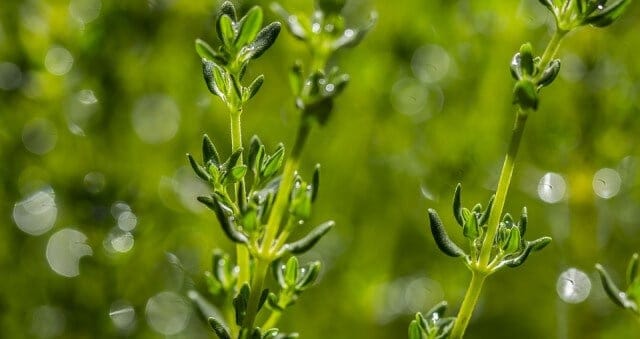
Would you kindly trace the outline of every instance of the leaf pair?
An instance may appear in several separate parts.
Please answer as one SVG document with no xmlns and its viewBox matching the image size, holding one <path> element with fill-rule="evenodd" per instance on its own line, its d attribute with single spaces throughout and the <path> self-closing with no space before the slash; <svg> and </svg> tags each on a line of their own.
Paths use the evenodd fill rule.
<svg viewBox="0 0 640 339">
<path fill-rule="evenodd" d="M 455 321 L 455 317 L 444 317 L 444 314 L 448 305 L 446 301 L 442 301 L 427 312 L 424 316 L 419 312 L 417 313 L 415 319 L 409 324 L 409 339 L 444 339 L 449 336 Z"/>
</svg>

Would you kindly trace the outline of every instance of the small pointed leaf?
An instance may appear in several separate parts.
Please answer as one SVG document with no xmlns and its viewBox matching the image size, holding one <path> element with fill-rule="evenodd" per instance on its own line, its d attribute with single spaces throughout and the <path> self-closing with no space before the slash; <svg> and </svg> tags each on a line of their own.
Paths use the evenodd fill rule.
<svg viewBox="0 0 640 339">
<path fill-rule="evenodd" d="M 241 20 L 239 23 L 239 30 L 237 38 L 235 42 L 235 45 L 238 49 L 247 44 L 256 38 L 256 36 L 260 30 L 263 20 L 263 12 L 260 6 L 253 6 Z"/>
<path fill-rule="evenodd" d="M 314 246 L 329 230 L 335 226 L 335 221 L 327 221 L 317 227 L 304 237 L 297 241 L 290 243 L 286 245 L 286 250 L 294 254 L 301 254 L 306 252 Z"/>
<path fill-rule="evenodd" d="M 436 211 L 430 208 L 428 211 L 431 231 L 437 246 L 444 253 L 452 257 L 457 257 L 465 255 L 465 252 L 461 249 L 449 238 L 443 225 Z"/>
</svg>

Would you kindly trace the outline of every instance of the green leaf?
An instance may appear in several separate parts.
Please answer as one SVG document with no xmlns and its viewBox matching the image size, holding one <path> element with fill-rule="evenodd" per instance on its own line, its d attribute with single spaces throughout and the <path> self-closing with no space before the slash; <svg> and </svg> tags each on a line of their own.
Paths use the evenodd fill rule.
<svg viewBox="0 0 640 339">
<path fill-rule="evenodd" d="M 236 320 L 237 325 L 241 326 L 246 315 L 249 301 L 250 293 L 250 288 L 248 283 L 244 283 L 239 292 L 233 300 L 233 305 L 235 310 Z"/>
<path fill-rule="evenodd" d="M 537 110 L 538 104 L 538 94 L 536 89 L 534 85 L 530 80 L 526 79 L 522 79 L 517 81 L 514 87 L 513 96 L 513 103 L 518 105 L 525 109 L 530 109 Z"/>
<path fill-rule="evenodd" d="M 260 171 L 260 165 L 263 161 L 264 153 L 265 148 L 258 136 L 256 134 L 251 138 L 249 151 L 247 161 L 247 165 L 250 167 L 254 174 L 254 177 L 258 175 Z"/>
<path fill-rule="evenodd" d="M 331 228 L 335 226 L 335 221 L 328 221 L 318 226 L 303 238 L 299 240 L 285 245 L 285 250 L 286 250 L 293 254 L 301 254 L 306 252 L 314 246 Z"/>
<path fill-rule="evenodd" d="M 208 320 L 209 324 L 212 328 L 218 337 L 220 339 L 231 339 L 231 337 L 228 331 L 222 323 L 222 322 L 213 317 L 209 317 Z"/>
<path fill-rule="evenodd" d="M 227 168 L 231 168 L 236 167 L 240 163 L 243 150 L 244 149 L 240 147 L 235 150 L 230 156 L 227 162 L 226 161 L 226 166 Z"/>
<path fill-rule="evenodd" d="M 202 151 L 203 155 L 203 163 L 211 162 L 215 165 L 219 165 L 220 161 L 219 154 L 214 144 L 206 133 L 203 137 Z"/>
<path fill-rule="evenodd" d="M 232 47 L 236 38 L 236 33 L 234 27 L 233 21 L 230 16 L 224 14 L 220 16 L 217 22 L 217 30 L 218 36 L 221 42 L 228 48 Z"/>
<path fill-rule="evenodd" d="M 282 262 L 282 258 L 279 257 L 279 258 L 274 261 L 271 265 L 273 275 L 275 279 L 278 284 L 282 289 L 286 289 L 287 287 L 283 271 L 285 270 L 285 266 Z"/>
<path fill-rule="evenodd" d="M 301 273 L 302 275 L 298 277 L 295 287 L 297 291 L 302 291 L 306 289 L 312 285 L 316 280 L 319 274 L 321 267 L 321 263 L 318 261 L 306 264 Z"/>
<path fill-rule="evenodd" d="M 533 76 L 534 72 L 533 49 L 531 44 L 527 42 L 527 43 L 521 45 L 519 53 L 520 53 L 520 67 L 522 72 L 529 76 Z"/>
<path fill-rule="evenodd" d="M 553 82 L 559 73 L 561 65 L 560 59 L 553 59 L 549 64 L 545 70 L 542 73 L 536 83 L 539 87 L 543 87 L 547 86 Z"/>
<path fill-rule="evenodd" d="M 583 24 L 589 24 L 598 27 L 605 27 L 609 25 L 618 19 L 626 10 L 628 6 L 631 2 L 631 0 L 620 0 L 612 5 L 607 6 L 602 9 L 596 9 L 591 15 L 584 19 Z"/>
<path fill-rule="evenodd" d="M 297 60 L 289 71 L 288 76 L 290 88 L 294 96 L 298 96 L 302 90 L 303 84 L 303 74 L 301 61 Z"/>
<path fill-rule="evenodd" d="M 448 306 L 448 304 L 446 301 L 442 301 L 440 302 L 434 306 L 426 313 L 428 317 L 432 317 L 436 313 L 440 319 L 445 313 Z"/>
<path fill-rule="evenodd" d="M 291 14 L 279 4 L 274 1 L 269 8 L 275 13 L 286 23 L 290 33 L 297 39 L 300 40 L 305 41 L 309 35 L 309 31 L 310 27 L 305 27 L 311 25 L 305 25 L 301 23 L 297 16 Z"/>
<path fill-rule="evenodd" d="M 332 50 L 337 50 L 341 48 L 351 48 L 356 46 L 363 40 L 366 35 L 375 25 L 377 21 L 378 17 L 377 12 L 371 12 L 368 20 L 366 24 L 359 28 L 349 28 L 344 31 L 341 37 L 335 40 L 332 46 Z"/>
<path fill-rule="evenodd" d="M 529 243 L 532 248 L 533 251 L 539 251 L 546 247 L 552 240 L 552 238 L 548 237 L 542 237 L 540 238 L 530 242 Z"/>
<path fill-rule="evenodd" d="M 422 331 L 417 321 L 416 320 L 412 320 L 409 326 L 408 333 L 408 335 L 409 339 L 423 339 Z"/>
<path fill-rule="evenodd" d="M 216 19 L 217 22 L 222 15 L 226 15 L 230 17 L 234 22 L 237 21 L 237 16 L 235 8 L 232 2 L 230 1 L 225 1 L 221 6 L 218 11 Z"/>
<path fill-rule="evenodd" d="M 507 239 L 503 247 L 503 249 L 507 254 L 513 253 L 519 250 L 521 245 L 521 240 L 519 227 L 515 226 L 509 230 L 509 234 Z"/>
<path fill-rule="evenodd" d="M 284 308 L 279 305 L 279 300 L 277 296 L 273 293 L 270 293 L 267 299 L 267 306 L 273 310 L 276 310 L 281 312 L 284 311 Z"/>
<path fill-rule="evenodd" d="M 495 194 L 490 197 L 487 206 L 483 213 L 482 213 L 478 219 L 478 224 L 481 226 L 485 226 L 488 221 L 491 214 L 492 209 L 495 197 Z"/>
<path fill-rule="evenodd" d="M 469 215 L 466 219 L 465 223 L 463 227 L 463 235 L 467 238 L 472 240 L 478 238 L 480 234 L 478 222 L 475 213 L 469 213 Z M 467 211 L 469 210 L 463 209 Z"/>
<path fill-rule="evenodd" d="M 246 235 L 241 232 L 237 230 L 234 220 L 233 216 L 229 216 L 226 214 L 222 205 L 215 197 L 200 196 L 196 199 L 208 207 L 215 212 L 217 218 L 223 230 L 229 239 L 237 243 L 247 243 L 248 239 Z"/>
<path fill-rule="evenodd" d="M 430 226 L 432 234 L 437 245 L 440 250 L 447 255 L 453 257 L 457 257 L 465 255 L 465 252 L 461 249 L 449 238 L 443 225 L 436 211 L 432 209 L 429 209 L 428 212 L 430 222 Z"/>
<path fill-rule="evenodd" d="M 257 93 L 261 87 L 264 81 L 264 77 L 263 75 L 259 75 L 259 76 L 255 78 L 253 82 L 251 83 L 247 89 L 246 95 L 243 95 L 243 101 L 246 101 L 254 97 Z"/>
<path fill-rule="evenodd" d="M 639 261 L 639 257 L 638 253 L 634 253 L 628 264 L 626 278 L 627 276 L 627 283 L 629 286 L 635 283 L 638 278 L 638 271 L 640 262 Z"/>
<path fill-rule="evenodd" d="M 260 297 L 258 304 L 258 311 L 260 311 L 264 305 L 269 295 L 270 294 L 268 289 L 264 289 L 261 294 Z"/>
<path fill-rule="evenodd" d="M 219 57 L 212 47 L 210 46 L 204 41 L 200 39 L 196 39 L 195 42 L 195 47 L 196 51 L 201 58 L 211 60 L 217 60 L 220 58 Z"/>
<path fill-rule="evenodd" d="M 276 39 L 280 32 L 281 26 L 279 22 L 273 22 L 262 29 L 257 35 L 256 39 L 251 43 L 247 47 L 244 52 L 246 60 L 251 59 L 255 59 L 259 57 L 269 48 L 275 43 Z"/>
<path fill-rule="evenodd" d="M 235 183 L 241 180 L 245 175 L 248 169 L 246 165 L 242 165 L 234 167 L 231 170 L 231 175 L 233 178 Z"/>
<path fill-rule="evenodd" d="M 462 217 L 461 200 L 461 185 L 459 182 L 456 186 L 454 194 L 453 205 L 453 212 L 455 219 L 460 226 L 464 226 L 464 221 Z"/>
<path fill-rule="evenodd" d="M 197 176 L 206 181 L 209 181 L 211 178 L 203 166 L 199 165 L 191 155 L 187 153 L 188 160 L 192 168 L 196 174 Z"/>
<path fill-rule="evenodd" d="M 220 97 L 224 101 L 226 101 L 226 97 L 225 95 L 226 91 L 225 88 L 220 88 L 216 80 L 216 75 L 219 75 L 220 71 L 218 66 L 212 61 L 206 59 L 202 59 L 203 75 L 208 88 L 211 93 Z"/>
<path fill-rule="evenodd" d="M 316 200 L 318 193 L 320 181 L 320 164 L 316 164 L 313 175 L 311 188 L 312 187 L 311 201 L 313 202 Z"/>
<path fill-rule="evenodd" d="M 263 13 L 262 9 L 258 6 L 253 6 L 241 20 L 238 24 L 239 28 L 238 35 L 236 39 L 235 44 L 236 48 L 240 48 L 245 45 L 254 40 L 260 30 L 263 20 Z"/>
<path fill-rule="evenodd" d="M 295 256 L 291 256 L 293 257 L 290 257 L 285 266 L 285 272 L 284 276 L 285 282 L 287 286 L 295 286 L 296 283 L 298 278 L 298 266 L 299 266 L 297 258 Z"/>
<path fill-rule="evenodd" d="M 539 0 L 540 3 L 546 7 L 553 13 L 555 13 L 555 7 L 553 1 L 554 0 Z"/>
<path fill-rule="evenodd" d="M 520 221 L 518 222 L 518 226 L 520 229 L 520 238 L 524 237 L 525 233 L 527 233 L 527 226 L 529 218 L 527 216 L 527 208 L 523 206 L 522 210 L 522 214 L 520 214 Z"/>
<path fill-rule="evenodd" d="M 630 300 L 628 300 L 623 292 L 618 288 L 602 265 L 596 263 L 595 267 L 599 274 L 601 279 L 602 284 L 607 294 L 612 301 L 619 306 L 623 308 L 628 308 Z"/>
<path fill-rule="evenodd" d="M 284 157 L 284 144 L 279 144 L 274 154 L 267 158 L 265 162 L 262 165 L 260 170 L 262 177 L 267 178 L 272 176 L 279 170 L 282 165 Z"/>
</svg>

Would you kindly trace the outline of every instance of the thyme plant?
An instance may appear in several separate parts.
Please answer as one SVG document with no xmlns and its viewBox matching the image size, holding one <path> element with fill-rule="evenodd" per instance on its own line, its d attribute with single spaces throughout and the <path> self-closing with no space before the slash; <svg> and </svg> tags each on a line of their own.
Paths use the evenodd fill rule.
<svg viewBox="0 0 640 339">
<path fill-rule="evenodd" d="M 466 250 L 451 240 L 436 210 L 428 209 L 431 232 L 438 248 L 446 255 L 461 258 L 471 273 L 471 280 L 460 308 L 456 317 L 443 317 L 446 307 L 444 302 L 438 305 L 424 315 L 419 312 L 409 326 L 409 339 L 436 338 L 463 338 L 486 279 L 494 273 L 505 267 L 517 267 L 523 264 L 531 253 L 541 250 L 551 242 L 551 237 L 543 237 L 530 241 L 525 239 L 528 222 L 526 206 L 517 219 L 503 211 L 511 181 L 521 140 L 528 117 L 537 110 L 541 89 L 551 84 L 559 73 L 561 62 L 555 57 L 563 39 L 568 33 L 582 26 L 605 27 L 614 22 L 626 9 L 631 0 L 608 1 L 604 0 L 539 0 L 552 14 L 555 20 L 555 31 L 541 56 L 536 56 L 530 43 L 523 44 L 510 62 L 511 74 L 515 80 L 513 91 L 513 101 L 515 120 L 510 141 L 499 178 L 496 192 L 484 207 L 477 203 L 470 209 L 462 206 L 460 184 L 456 187 L 453 200 L 453 215 L 467 241 Z M 623 307 L 637 310 L 637 305 L 629 298 L 637 298 L 637 255 L 632 262 L 633 274 L 627 294 L 620 294 L 602 268 L 600 271 L 610 296 Z"/>
<path fill-rule="evenodd" d="M 281 30 L 281 23 L 275 22 L 263 26 L 263 10 L 258 6 L 253 7 L 243 16 L 238 16 L 235 6 L 228 0 L 221 5 L 215 21 L 220 46 L 216 48 L 197 38 L 196 50 L 202 59 L 203 75 L 209 91 L 224 101 L 230 117 L 231 149 L 228 157 L 223 157 L 209 135 L 203 138 L 201 163 L 188 153 L 188 160 L 196 174 L 209 185 L 212 194 L 198 197 L 199 201 L 213 211 L 227 238 L 236 244 L 236 253 L 234 257 L 219 250 L 214 251 L 211 271 L 205 273 L 206 284 L 212 295 L 224 301 L 219 306 L 221 313 L 208 311 L 205 315 L 218 338 L 295 338 L 297 333 L 285 334 L 276 327 L 283 312 L 296 302 L 301 293 L 315 283 L 322 265 L 317 261 L 301 264 L 296 256 L 310 250 L 334 225 L 334 221 L 328 221 L 312 229 L 301 239 L 289 239 L 296 229 L 306 228 L 319 187 L 319 165 L 316 166 L 310 179 L 304 179 L 299 172 L 300 159 L 311 130 L 326 123 L 333 109 L 335 99 L 347 85 L 349 77 L 336 66 L 328 69 L 327 65 L 337 50 L 357 45 L 374 23 L 361 28 L 348 28 L 341 13 L 346 1 L 318 0 L 312 16 L 290 14 L 276 3 L 271 6 L 287 25 L 294 37 L 306 43 L 312 56 L 308 67 L 297 61 L 289 75 L 289 81 L 295 97 L 295 106 L 299 119 L 295 141 L 290 153 L 285 157 L 285 147 L 281 144 L 269 151 L 257 136 L 252 136 L 247 152 L 243 143 L 241 123 L 245 105 L 262 87 L 265 78 L 261 75 L 250 81 L 244 79 L 249 64 L 264 53 L 273 45 Z M 266 288 L 269 271 L 274 276 L 277 289 L 271 291 Z M 190 293 L 197 305 L 208 304 L 196 293 Z"/>
</svg>

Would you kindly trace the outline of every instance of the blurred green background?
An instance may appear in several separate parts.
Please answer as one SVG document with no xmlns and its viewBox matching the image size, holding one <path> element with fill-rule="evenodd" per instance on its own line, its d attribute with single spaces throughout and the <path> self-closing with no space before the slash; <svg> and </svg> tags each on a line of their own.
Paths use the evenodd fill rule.
<svg viewBox="0 0 640 339">
<path fill-rule="evenodd" d="M 193 43 L 196 37 L 215 42 L 213 20 L 218 1 L 3 0 L 0 9 L 0 338 L 204 338 L 213 336 L 184 298 L 186 289 L 200 287 L 214 247 L 233 250 L 212 216 L 194 198 L 206 190 L 187 166 L 185 152 L 199 153 L 202 134 L 207 133 L 220 145 L 229 149 L 228 119 L 223 104 L 207 91 Z M 531 41 L 539 54 L 548 41 L 551 19 L 537 0 L 505 1 L 432 0 L 352 1 L 344 11 L 354 25 L 364 21 L 370 9 L 378 11 L 380 21 L 360 46 L 335 59 L 353 77 L 326 127 L 314 130 L 303 159 L 302 174 L 309 176 L 315 163 L 322 163 L 323 179 L 312 222 L 334 219 L 338 225 L 305 259 L 321 259 L 325 268 L 319 285 L 305 293 L 298 304 L 283 318 L 281 329 L 300 332 L 303 338 L 403 338 L 412 315 L 446 298 L 456 311 L 470 277 L 462 262 L 439 253 L 428 231 L 426 208 L 436 208 L 453 234 L 450 202 L 456 183 L 462 182 L 464 205 L 486 202 L 495 186 L 512 123 L 510 59 L 522 42 Z M 639 110 L 640 66 L 636 55 L 640 41 L 640 6 L 633 2 L 627 15 L 607 29 L 583 28 L 568 36 L 559 53 L 564 65 L 558 80 L 544 91 L 539 111 L 530 116 L 506 209 L 515 215 L 526 205 L 529 211 L 529 238 L 552 234 L 555 242 L 519 268 L 503 270 L 489 280 L 468 331 L 467 338 L 640 338 L 640 324 L 631 314 L 615 307 L 605 296 L 592 266 L 601 261 L 621 283 L 628 258 L 640 248 Z M 265 73 L 266 84 L 244 113 L 244 140 L 257 133 L 270 148 L 281 142 L 291 146 L 296 120 L 285 74 L 294 60 L 308 58 L 302 45 L 284 33 L 274 47 L 249 68 L 251 75 Z M 576 290 L 588 299 L 574 305 L 562 301 L 556 287 L 561 274 L 573 267 L 587 274 Z M 312 2 L 288 0 L 280 2 L 292 11 L 311 11 Z M 264 1 L 239 1 L 242 9 Z"/>
</svg>

